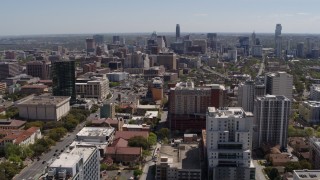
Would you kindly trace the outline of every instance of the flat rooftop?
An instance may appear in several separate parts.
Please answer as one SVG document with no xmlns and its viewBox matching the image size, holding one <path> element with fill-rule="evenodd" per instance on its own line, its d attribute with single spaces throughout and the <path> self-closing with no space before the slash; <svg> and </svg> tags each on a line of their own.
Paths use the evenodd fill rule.
<svg viewBox="0 0 320 180">
<path fill-rule="evenodd" d="M 111 127 L 85 127 L 81 129 L 82 130 L 77 133 L 77 136 L 89 136 L 93 137 L 110 136 L 115 130 L 115 128 Z"/>
<path fill-rule="evenodd" d="M 20 105 L 43 105 L 57 105 L 59 104 L 70 100 L 70 97 L 66 96 L 36 96 L 32 97 L 29 97 L 23 100 L 22 100 L 17 104 Z"/>
<path fill-rule="evenodd" d="M 310 138 L 310 141 L 316 145 L 317 145 L 320 150 L 320 138 Z"/>
<path fill-rule="evenodd" d="M 53 162 L 49 167 L 63 167 L 67 168 L 68 167 L 72 167 L 79 162 L 80 159 L 83 158 L 83 162 L 86 162 L 87 160 L 95 150 L 97 148 L 91 147 L 77 147 L 73 149 L 72 150 L 72 151 L 63 153 L 56 159 Z"/>
<path fill-rule="evenodd" d="M 200 162 L 200 150 L 198 144 L 181 144 L 177 147 L 173 147 L 169 145 L 165 145 L 161 146 L 160 151 L 160 157 L 158 160 L 157 165 L 159 165 L 162 163 L 168 163 L 171 167 L 175 167 L 179 169 L 201 169 Z M 161 162 L 161 158 L 168 158 L 168 162 Z"/>
<path fill-rule="evenodd" d="M 311 179 L 318 180 L 320 179 L 320 170 L 309 170 L 306 169 L 302 170 L 294 170 L 293 172 L 294 176 L 296 176 L 300 178 L 300 179 L 304 179 L 311 180 Z"/>
<path fill-rule="evenodd" d="M 237 118 L 240 118 L 248 116 L 253 116 L 254 115 L 250 112 L 245 112 L 242 107 L 224 107 L 217 109 L 213 107 L 208 107 L 208 112 L 209 114 L 212 113 L 214 117 L 219 118 L 226 118 L 230 116 L 233 116 Z"/>
<path fill-rule="evenodd" d="M 320 107 L 320 101 L 304 101 L 303 103 L 308 105 L 312 107 Z"/>
</svg>

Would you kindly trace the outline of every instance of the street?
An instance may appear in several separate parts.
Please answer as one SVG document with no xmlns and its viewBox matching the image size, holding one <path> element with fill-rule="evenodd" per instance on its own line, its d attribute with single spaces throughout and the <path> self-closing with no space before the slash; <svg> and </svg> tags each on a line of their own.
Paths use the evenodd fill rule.
<svg viewBox="0 0 320 180">
<path fill-rule="evenodd" d="M 262 171 L 264 167 L 265 166 L 261 166 L 258 162 L 258 160 L 253 160 L 253 163 L 256 169 L 255 179 L 256 178 L 258 180 L 266 180 L 266 178 Z"/>
<path fill-rule="evenodd" d="M 261 62 L 259 71 L 257 75 L 257 77 L 261 75 L 262 75 L 263 72 L 265 67 L 264 62 L 265 64 L 265 57 L 263 54 L 262 58 L 262 62 Z"/>
<path fill-rule="evenodd" d="M 157 149 L 161 147 L 161 144 L 157 143 L 151 155 L 151 156 L 146 157 L 146 162 L 143 168 L 143 172 L 141 176 L 140 175 L 140 180 L 151 180 L 155 179 L 155 174 L 152 174 L 151 168 L 149 168 L 157 163 L 155 161 L 154 163 L 152 156 L 157 154 L 156 153 Z"/>
<path fill-rule="evenodd" d="M 77 127 L 73 132 L 67 134 L 63 140 L 61 141 L 56 142 L 56 145 L 51 147 L 51 150 L 41 156 L 39 161 L 35 160 L 32 164 L 26 167 L 17 175 L 12 179 L 17 180 L 21 180 L 26 179 L 24 180 L 31 179 L 36 179 L 42 175 L 45 169 L 48 164 L 46 163 L 51 159 L 53 158 L 55 153 L 57 154 L 56 156 L 61 153 L 61 150 L 65 150 L 74 140 L 76 136 L 76 135 L 82 128 L 85 125 L 86 121 L 85 121 L 80 124 Z M 45 161 L 45 163 L 42 162 Z M 55 151 L 58 150 L 57 152 Z"/>
</svg>

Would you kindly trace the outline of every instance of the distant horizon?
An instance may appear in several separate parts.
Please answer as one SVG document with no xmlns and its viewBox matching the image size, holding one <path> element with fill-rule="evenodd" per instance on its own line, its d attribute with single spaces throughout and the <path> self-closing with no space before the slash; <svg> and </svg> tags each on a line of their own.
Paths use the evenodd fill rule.
<svg viewBox="0 0 320 180">
<path fill-rule="evenodd" d="M 147 35 L 151 35 L 154 31 L 151 32 L 115 32 L 95 33 L 69 33 L 45 34 L 47 33 L 39 34 L 30 34 L 10 35 L 0 35 L 0 38 L 13 37 L 30 37 L 49 36 L 82 36 L 91 35 L 89 36 L 96 35 L 132 35 L 136 34 Z M 216 33 L 219 37 L 219 34 L 224 35 L 249 35 L 253 33 L 254 32 L 181 32 L 181 34 L 182 36 L 191 34 L 195 34 L 200 35 L 198 34 Z M 283 33 L 280 35 L 320 35 L 320 31 L 319 33 Z M 171 35 L 175 36 L 175 32 L 161 32 L 155 31 L 158 35 Z M 255 32 L 256 35 L 262 34 L 263 35 L 274 35 L 274 33 L 268 32 Z"/>
</svg>

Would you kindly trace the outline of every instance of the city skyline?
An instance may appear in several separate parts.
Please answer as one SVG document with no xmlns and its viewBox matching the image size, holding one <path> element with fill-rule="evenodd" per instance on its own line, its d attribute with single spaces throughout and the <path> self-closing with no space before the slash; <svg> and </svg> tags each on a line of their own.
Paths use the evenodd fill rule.
<svg viewBox="0 0 320 180">
<path fill-rule="evenodd" d="M 282 33 L 306 33 L 311 34 L 318 33 L 320 26 L 320 14 L 317 10 L 317 6 L 320 2 L 313 0 L 302 1 L 300 0 L 284 0 L 278 1 L 274 0 L 266 1 L 242 0 L 229 2 L 217 1 L 211 1 L 205 0 L 200 3 L 196 3 L 190 0 L 183 1 L 179 0 L 171 1 L 166 0 L 158 4 L 144 0 L 137 1 L 97 1 L 93 2 L 71 0 L 66 2 L 59 0 L 54 2 L 34 0 L 24 2 L 12 1 L 7 1 L 3 2 L 0 8 L 2 14 L 0 18 L 2 23 L 2 29 L 0 36 L 17 35 L 60 34 L 83 34 L 106 33 L 125 33 L 148 32 L 156 31 L 161 32 L 175 32 L 175 25 L 180 23 L 181 33 L 188 32 L 219 32 L 236 33 L 247 32 L 270 33 L 274 32 L 274 25 L 280 23 L 283 27 Z"/>
</svg>

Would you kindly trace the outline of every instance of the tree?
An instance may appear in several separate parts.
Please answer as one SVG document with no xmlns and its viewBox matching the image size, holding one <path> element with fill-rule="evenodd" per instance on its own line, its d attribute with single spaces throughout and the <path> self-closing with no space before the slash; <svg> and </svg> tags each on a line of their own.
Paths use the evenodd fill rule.
<svg viewBox="0 0 320 180">
<path fill-rule="evenodd" d="M 6 110 L 6 117 L 9 118 L 14 118 L 19 116 L 19 111 L 17 107 L 12 106 L 10 107 Z"/>
<path fill-rule="evenodd" d="M 55 144 L 55 143 L 52 139 L 48 138 L 40 138 L 42 139 L 38 139 L 34 144 L 30 145 L 31 150 L 34 152 L 33 155 L 34 156 L 38 156 L 42 154 L 43 152 L 47 151 L 50 147 L 51 146 Z"/>
<path fill-rule="evenodd" d="M 136 177 L 140 176 L 143 172 L 143 171 L 139 169 L 136 169 L 136 171 L 135 169 L 133 173 L 134 175 Z"/>
<path fill-rule="evenodd" d="M 32 121 L 34 122 L 30 122 L 26 123 L 26 124 L 24 129 L 29 129 L 31 127 L 40 127 L 38 128 L 42 129 L 44 125 L 44 122 L 42 121 Z"/>
<path fill-rule="evenodd" d="M 148 138 L 148 142 L 150 146 L 155 145 L 157 142 L 157 135 L 151 132 L 150 133 Z"/>
<path fill-rule="evenodd" d="M 270 180 L 275 180 L 279 175 L 280 177 L 280 175 L 277 169 L 276 168 L 272 168 L 268 174 L 268 178 L 269 176 Z"/>
<path fill-rule="evenodd" d="M 100 171 L 102 171 L 106 170 L 108 166 L 106 165 L 108 164 L 103 163 L 101 164 L 100 165 Z"/>
<path fill-rule="evenodd" d="M 160 139 L 169 138 L 170 134 L 170 130 L 167 128 L 161 128 L 158 132 L 157 130 L 157 134 Z"/>
<path fill-rule="evenodd" d="M 297 170 L 301 169 L 301 166 L 299 162 L 288 162 L 285 166 L 285 170 L 288 172 L 292 172 L 293 170 Z"/>
<path fill-rule="evenodd" d="M 301 169 L 312 169 L 312 164 L 306 160 L 303 160 L 299 162 L 301 167 Z"/>
<path fill-rule="evenodd" d="M 20 156 L 22 153 L 21 147 L 18 145 L 10 143 L 7 143 L 5 146 L 5 156 L 7 159 L 11 156 L 16 155 Z"/>
<path fill-rule="evenodd" d="M 306 127 L 304 131 L 308 137 L 312 136 L 314 133 L 314 129 L 309 127 L 307 127 L 307 129 Z"/>
<path fill-rule="evenodd" d="M 94 104 L 91 108 L 91 113 L 96 113 L 98 111 L 99 107 L 97 104 Z"/>
<path fill-rule="evenodd" d="M 66 129 L 62 127 L 58 127 L 60 128 L 55 128 L 50 130 L 49 133 L 49 138 L 54 139 L 52 140 L 58 141 L 67 133 L 67 129 Z"/>
<path fill-rule="evenodd" d="M 128 145 L 132 147 L 141 147 L 145 150 L 148 149 L 149 145 L 147 139 L 143 138 L 145 137 L 139 136 L 135 136 L 131 138 L 128 141 Z"/>
<path fill-rule="evenodd" d="M 18 164 L 12 163 L 8 161 L 7 161 L 0 163 L 0 175 L 1 173 L 0 179 L 7 180 L 13 179 L 14 176 L 19 173 L 20 169 L 20 166 Z"/>
</svg>

